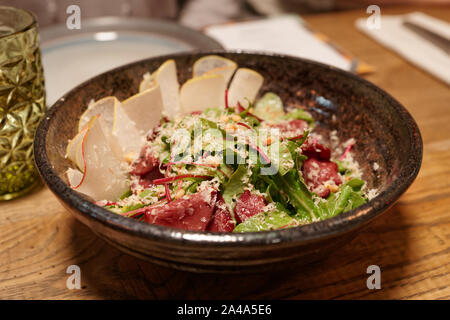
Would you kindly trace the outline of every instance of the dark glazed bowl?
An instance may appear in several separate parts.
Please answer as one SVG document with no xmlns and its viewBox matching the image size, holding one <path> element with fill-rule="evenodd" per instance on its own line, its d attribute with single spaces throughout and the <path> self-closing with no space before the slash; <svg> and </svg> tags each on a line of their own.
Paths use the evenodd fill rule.
<svg viewBox="0 0 450 320">
<path fill-rule="evenodd" d="M 354 75 L 329 66 L 293 57 L 255 53 L 214 51 L 210 52 L 176 54 L 144 60 L 123 66 L 97 76 L 76 87 L 56 102 L 48 112 L 37 130 L 34 144 L 35 160 L 39 171 L 45 182 L 65 207 L 78 219 L 102 238 L 126 253 L 160 264 L 180 269 L 198 272 L 224 272 L 228 273 L 266 271 L 312 262 L 335 250 L 351 239 L 360 229 L 389 208 L 410 185 L 418 174 L 422 157 L 422 141 L 417 125 L 409 113 L 388 94 L 372 84 Z M 64 156 L 67 143 L 76 133 L 79 118 L 91 100 L 114 94 L 121 100 L 137 92 L 139 83 L 144 73 L 154 70 L 167 59 L 175 59 L 178 69 L 180 83 L 191 77 L 191 67 L 197 58 L 212 53 L 219 54 L 235 61 L 241 66 L 255 69 L 266 78 L 261 92 L 272 91 L 280 95 L 286 106 L 305 106 L 317 120 L 318 128 L 326 137 L 331 130 L 337 130 L 341 141 L 354 137 L 357 142 L 354 151 L 370 188 L 380 188 L 379 195 L 361 207 L 328 220 L 289 229 L 256 233 L 230 234 L 185 231 L 149 224 L 120 216 L 96 205 L 69 187 L 64 173 L 72 165 Z M 376 162 L 380 168 L 375 171 L 372 165 Z"/>
</svg>

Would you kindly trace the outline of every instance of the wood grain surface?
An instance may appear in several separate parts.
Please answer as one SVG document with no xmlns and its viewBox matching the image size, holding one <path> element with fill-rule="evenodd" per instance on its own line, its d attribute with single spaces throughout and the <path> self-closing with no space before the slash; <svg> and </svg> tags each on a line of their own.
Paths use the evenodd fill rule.
<svg viewBox="0 0 450 320">
<path fill-rule="evenodd" d="M 354 28 L 355 19 L 366 15 L 364 10 L 357 11 L 308 16 L 304 17 L 316 29 L 323 32 L 339 45 L 366 62 L 376 67 L 376 72 L 366 77 L 398 99 L 412 114 L 418 122 L 424 141 L 424 156 L 422 168 L 416 181 L 387 214 L 375 221 L 351 242 L 324 260 L 293 272 L 262 275 L 224 276 L 192 274 L 156 266 L 121 253 L 95 236 L 89 229 L 75 220 L 57 201 L 48 189 L 42 186 L 26 197 L 7 202 L 0 203 L 0 299 L 170 299 L 174 298 L 203 299 L 233 298 L 340 299 L 450 299 L 450 90 L 447 86 L 366 37 Z M 378 265 L 381 269 L 381 290 L 369 290 L 366 286 L 367 275 L 366 268 L 370 265 Z M 82 289 L 69 290 L 66 286 L 68 265 L 78 265 L 81 269 Z M 417 8 L 440 19 L 450 19 L 450 7 L 442 8 Z M 413 7 L 401 7 L 392 9 L 382 9 L 382 14 L 409 12 L 418 9 Z"/>
</svg>

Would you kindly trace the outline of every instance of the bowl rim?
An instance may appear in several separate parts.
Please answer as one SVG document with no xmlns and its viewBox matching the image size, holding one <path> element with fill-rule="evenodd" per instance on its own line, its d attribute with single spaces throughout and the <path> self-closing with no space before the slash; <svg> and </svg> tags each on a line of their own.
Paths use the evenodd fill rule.
<svg viewBox="0 0 450 320">
<path fill-rule="evenodd" d="M 99 222 L 104 226 L 133 236 L 142 237 L 156 241 L 161 241 L 194 246 L 215 246 L 219 245 L 224 247 L 287 244 L 297 244 L 336 236 L 361 227 L 385 211 L 405 192 L 415 179 L 420 169 L 423 155 L 423 146 L 419 127 L 407 109 L 389 94 L 370 82 L 354 74 L 329 65 L 303 58 L 287 55 L 257 51 L 241 50 L 218 50 L 198 50 L 165 55 L 139 60 L 110 70 L 91 78 L 76 86 L 57 100 L 44 116 L 36 131 L 34 142 L 34 151 L 36 167 L 44 181 L 53 193 L 70 207 L 75 208 L 87 219 Z M 75 191 L 59 177 L 53 169 L 46 152 L 46 141 L 48 129 L 52 123 L 53 115 L 58 112 L 65 101 L 85 86 L 108 73 L 120 71 L 148 61 L 155 60 L 173 59 L 188 55 L 207 55 L 209 54 L 233 54 L 255 56 L 266 56 L 294 60 L 326 69 L 330 72 L 336 72 L 352 79 L 382 95 L 402 118 L 409 129 L 411 149 L 411 155 L 406 164 L 400 168 L 397 184 L 393 184 L 362 206 L 332 218 L 296 227 L 278 230 L 242 233 L 200 232 L 177 229 L 145 223 L 116 214 L 94 204 Z"/>
</svg>

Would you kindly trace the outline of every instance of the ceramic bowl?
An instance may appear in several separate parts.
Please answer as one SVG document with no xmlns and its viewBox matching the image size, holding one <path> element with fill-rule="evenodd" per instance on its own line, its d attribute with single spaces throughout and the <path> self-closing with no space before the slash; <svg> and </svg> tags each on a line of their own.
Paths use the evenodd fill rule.
<svg viewBox="0 0 450 320">
<path fill-rule="evenodd" d="M 422 158 L 422 142 L 417 124 L 405 108 L 383 90 L 355 75 L 326 65 L 294 57 L 259 53 L 214 51 L 170 55 L 143 60 L 120 67 L 99 75 L 74 88 L 57 101 L 49 110 L 37 130 L 34 147 L 36 165 L 44 181 L 59 200 L 72 214 L 100 237 L 126 253 L 159 264 L 179 269 L 197 272 L 217 272 L 230 273 L 270 271 L 312 262 L 333 252 L 350 240 L 366 225 L 389 208 L 408 188 L 418 173 Z M 369 202 L 353 210 L 327 220 L 288 229 L 255 233 L 229 234 L 185 231 L 136 221 L 113 213 L 96 205 L 69 187 L 64 172 L 73 165 L 64 157 L 67 143 L 76 133 L 79 118 L 91 100 L 113 95 L 122 100 L 137 92 L 139 83 L 144 73 L 155 70 L 166 59 L 175 59 L 181 83 L 191 77 L 193 62 L 202 56 L 214 53 L 233 60 L 240 66 L 255 69 L 264 76 L 265 80 L 261 92 L 272 91 L 279 94 L 286 106 L 304 106 L 311 112 L 317 121 L 317 129 L 326 137 L 335 129 L 341 141 L 354 137 L 357 142 L 353 149 L 355 158 L 359 161 L 369 188 L 378 188 L 381 192 Z"/>
</svg>

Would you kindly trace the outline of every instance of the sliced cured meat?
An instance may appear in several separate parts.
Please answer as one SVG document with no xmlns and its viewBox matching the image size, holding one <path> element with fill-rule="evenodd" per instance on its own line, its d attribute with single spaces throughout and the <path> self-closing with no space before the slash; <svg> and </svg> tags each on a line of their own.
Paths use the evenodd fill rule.
<svg viewBox="0 0 450 320">
<path fill-rule="evenodd" d="M 331 156 L 331 152 L 330 149 L 318 143 L 305 142 L 302 146 L 302 154 L 306 155 L 309 158 L 314 158 L 319 160 L 328 161 L 329 161 Z"/>
<path fill-rule="evenodd" d="M 131 179 L 131 183 L 130 187 L 132 192 L 135 193 L 135 190 L 140 191 L 144 189 L 150 188 L 153 184 L 153 180 L 158 179 L 164 178 L 164 175 L 160 172 L 158 167 L 156 167 L 144 175 L 140 176 L 141 175 L 134 175 L 138 177 L 136 178 L 138 179 Z"/>
<path fill-rule="evenodd" d="M 149 151 L 147 147 L 144 147 L 142 150 L 140 155 L 138 159 L 132 164 L 132 168 L 130 172 L 130 174 L 134 175 L 138 175 L 142 176 L 145 175 L 151 171 L 159 166 L 159 161 L 157 157 L 153 156 L 153 154 Z"/>
<path fill-rule="evenodd" d="M 235 227 L 235 223 L 232 218 L 232 216 L 225 202 L 219 193 L 216 204 L 213 217 L 211 222 L 208 226 L 207 230 L 214 232 L 232 232 Z"/>
<path fill-rule="evenodd" d="M 272 128 L 278 128 L 281 132 L 283 137 L 292 137 L 300 135 L 308 128 L 308 124 L 306 121 L 298 119 L 294 119 L 294 120 L 285 121 L 277 124 L 271 125 Z"/>
<path fill-rule="evenodd" d="M 235 216 L 238 223 L 240 223 L 246 220 L 256 214 L 262 211 L 265 206 L 266 206 L 266 202 L 264 198 L 260 195 L 254 194 L 247 190 L 238 198 L 236 203 L 235 210 Z"/>
<path fill-rule="evenodd" d="M 327 184 L 333 182 L 337 185 L 340 185 L 342 182 L 340 177 L 338 173 L 338 167 L 336 163 L 329 161 L 324 161 L 318 160 L 314 158 L 310 158 L 304 161 L 302 169 L 303 176 L 306 184 L 310 190 L 318 194 L 319 196 L 324 198 L 328 196 L 330 192 L 329 188 L 326 187 Z"/>
<path fill-rule="evenodd" d="M 206 189 L 198 193 L 193 194 L 189 196 L 181 198 L 161 206 L 157 206 L 145 211 L 145 220 L 149 223 L 187 230 L 198 231 L 204 231 L 210 222 L 214 209 L 217 196 L 217 192 L 211 189 Z"/>
</svg>

